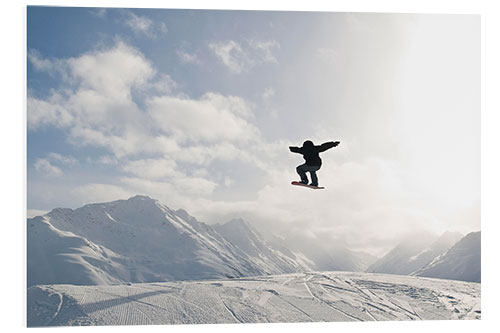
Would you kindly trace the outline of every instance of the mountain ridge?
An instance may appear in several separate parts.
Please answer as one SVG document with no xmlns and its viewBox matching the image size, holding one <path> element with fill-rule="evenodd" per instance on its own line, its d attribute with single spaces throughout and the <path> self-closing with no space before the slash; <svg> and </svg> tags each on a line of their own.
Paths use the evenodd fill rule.
<svg viewBox="0 0 500 333">
<path fill-rule="evenodd" d="M 43 216 L 28 220 L 28 280 L 30 285 L 36 282 L 30 277 L 39 276 L 48 267 L 37 267 L 33 258 L 40 257 L 49 264 L 53 271 L 61 270 L 66 267 L 66 274 L 62 274 L 60 283 L 73 283 L 69 277 L 75 263 L 71 260 L 61 260 L 61 255 L 65 258 L 66 254 L 74 252 L 75 244 L 60 243 L 59 256 L 49 253 L 43 254 L 46 249 L 47 239 L 56 239 L 61 233 L 71 233 L 72 239 L 79 239 L 77 248 L 84 253 L 91 252 L 89 240 L 103 248 L 117 254 L 114 258 L 118 267 L 112 270 L 100 262 L 108 262 L 97 255 L 83 256 L 82 260 L 91 258 L 92 263 L 79 261 L 82 274 L 89 276 L 89 282 L 107 281 L 142 282 L 231 277 L 266 273 L 246 259 L 238 256 L 233 246 L 221 237 L 209 226 L 200 223 L 195 220 L 185 220 L 167 207 L 156 200 L 143 196 L 137 196 L 126 200 L 121 200 L 99 204 L 90 204 L 74 210 L 68 209 L 56 209 Z M 36 237 L 41 221 L 50 226 L 44 232 L 42 240 Z M 96 273 L 108 277 L 104 279 L 96 279 Z"/>
<path fill-rule="evenodd" d="M 352 251 L 339 244 L 332 244 L 328 247 L 308 239 L 265 238 L 248 222 L 239 218 L 211 225 L 199 221 L 183 209 L 173 210 L 156 199 L 141 194 L 127 199 L 101 203 L 88 204 L 76 209 L 56 208 L 44 215 L 28 219 L 28 285 L 61 283 L 78 284 L 109 284 L 230 278 L 312 271 L 348 271 L 361 272 L 376 267 L 377 262 L 390 263 L 386 258 L 380 258 L 374 263 L 376 258 L 365 253 Z M 384 271 L 378 273 L 415 275 L 450 248 L 458 233 L 445 233 L 424 242 L 419 240 L 402 256 L 397 252 L 403 247 L 397 246 L 391 251 L 400 272 Z M 461 264 L 457 258 L 455 265 Z"/>
<path fill-rule="evenodd" d="M 411 241 L 399 243 L 384 256 L 371 265 L 366 271 L 370 273 L 399 274 L 405 275 L 447 279 L 471 282 L 481 282 L 481 231 L 471 232 L 465 235 L 455 232 L 446 231 L 440 237 L 434 235 L 426 239 L 418 239 Z"/>
<path fill-rule="evenodd" d="M 473 282 L 481 282 L 481 231 L 471 232 L 461 239 L 445 252 L 436 258 L 431 262 L 417 271 L 411 274 L 415 276 L 441 278 Z"/>
</svg>

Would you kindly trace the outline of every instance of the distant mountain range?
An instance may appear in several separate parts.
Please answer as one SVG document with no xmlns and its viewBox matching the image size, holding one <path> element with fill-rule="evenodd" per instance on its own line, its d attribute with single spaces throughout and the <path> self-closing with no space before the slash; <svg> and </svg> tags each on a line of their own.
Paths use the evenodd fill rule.
<svg viewBox="0 0 500 333">
<path fill-rule="evenodd" d="M 427 234 L 417 234 L 399 244 L 386 255 L 375 262 L 365 271 L 369 272 L 419 276 L 458 280 L 473 282 L 481 282 L 481 232 L 471 232 L 464 237 L 458 233 L 446 232 L 438 238 Z"/>
<path fill-rule="evenodd" d="M 387 254 L 371 265 L 367 270 L 367 272 L 407 275 L 421 268 L 450 248 L 456 241 L 463 237 L 462 234 L 446 232 L 439 238 L 433 234 L 421 232 L 413 235 L 404 240 Z"/>
<path fill-rule="evenodd" d="M 481 282 L 481 232 L 473 232 L 468 234 L 446 251 L 436 257 L 430 262 L 419 270 L 412 273 L 411 275 L 426 277 L 431 277 L 458 280 L 473 282 Z"/>
<path fill-rule="evenodd" d="M 408 249 L 401 245 L 379 260 L 369 254 L 351 251 L 341 246 L 326 249 L 311 242 L 286 239 L 276 237 L 266 240 L 247 222 L 241 219 L 235 219 L 223 224 L 210 225 L 200 222 L 183 210 L 172 210 L 158 201 L 145 196 L 136 196 L 129 199 L 88 205 L 74 210 L 57 208 L 44 215 L 27 219 L 27 264 L 28 286 L 42 284 L 67 284 L 84 285 L 230 278 L 320 270 L 367 271 L 386 273 L 447 277 L 445 273 L 453 267 L 454 277 L 470 278 L 477 275 L 474 271 L 480 266 L 464 263 L 465 259 L 477 261 L 477 255 L 471 253 L 477 250 L 476 244 L 481 237 L 472 237 L 459 246 L 451 246 L 461 235 L 449 233 L 431 243 L 414 244 Z"/>
</svg>

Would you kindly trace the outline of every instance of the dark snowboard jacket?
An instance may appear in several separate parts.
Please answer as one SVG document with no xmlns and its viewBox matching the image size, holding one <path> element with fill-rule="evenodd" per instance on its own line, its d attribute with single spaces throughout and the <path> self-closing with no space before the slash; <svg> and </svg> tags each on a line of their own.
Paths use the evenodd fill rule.
<svg viewBox="0 0 500 333">
<path fill-rule="evenodd" d="M 291 152 L 302 154 L 305 160 L 305 164 L 309 166 L 322 166 L 322 161 L 318 154 L 338 145 L 340 142 L 328 142 L 324 143 L 319 146 L 314 146 L 311 141 L 303 143 L 305 144 L 301 147 L 296 147 L 290 146 L 289 148 Z"/>
</svg>

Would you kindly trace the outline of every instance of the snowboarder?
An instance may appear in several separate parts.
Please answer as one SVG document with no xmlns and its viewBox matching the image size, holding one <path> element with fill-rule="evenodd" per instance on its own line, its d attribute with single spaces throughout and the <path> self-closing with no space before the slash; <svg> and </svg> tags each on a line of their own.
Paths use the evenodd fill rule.
<svg viewBox="0 0 500 333">
<path fill-rule="evenodd" d="M 303 143 L 302 147 L 298 147 L 290 146 L 289 148 L 291 152 L 302 154 L 304 159 L 305 159 L 305 163 L 297 167 L 296 170 L 302 180 L 299 182 L 291 182 L 295 185 L 308 185 L 308 179 L 306 173 L 309 172 L 311 176 L 311 184 L 307 186 L 318 188 L 318 179 L 316 173 L 321 167 L 322 161 L 318 153 L 323 152 L 333 147 L 335 147 L 341 142 L 337 141 L 333 142 L 333 141 L 324 143 L 319 146 L 315 146 L 312 141 L 308 140 Z"/>
</svg>

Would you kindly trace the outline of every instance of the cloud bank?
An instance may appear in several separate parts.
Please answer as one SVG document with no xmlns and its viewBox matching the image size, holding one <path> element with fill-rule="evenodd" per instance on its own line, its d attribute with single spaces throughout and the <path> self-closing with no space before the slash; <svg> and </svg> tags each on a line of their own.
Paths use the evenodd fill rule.
<svg viewBox="0 0 500 333">
<path fill-rule="evenodd" d="M 145 193 L 149 190 L 151 181 L 166 182 L 173 193 L 196 193 L 200 195 L 211 195 L 219 184 L 209 177 L 208 168 L 218 161 L 233 161 L 250 162 L 257 167 L 262 167 L 261 158 L 253 153 L 262 143 L 259 130 L 253 123 L 253 113 L 251 105 L 242 98 L 209 92 L 197 99 L 171 93 L 176 84 L 167 74 L 158 73 L 151 63 L 141 52 L 122 41 L 118 41 L 114 46 L 88 52 L 78 57 L 54 60 L 44 59 L 34 50 L 30 59 L 36 70 L 53 74 L 53 68 L 60 66 L 65 69 L 59 78 L 66 83 L 64 89 L 53 90 L 44 98 L 28 96 L 28 127 L 31 132 L 52 126 L 66 130 L 68 142 L 77 148 L 90 147 L 104 149 L 107 153 L 96 161 L 103 164 L 114 165 L 118 168 L 123 179 L 112 185 L 111 193 L 132 193 L 126 190 L 117 190 L 120 186 L 125 187 L 127 182 L 137 191 L 141 192 L 140 182 Z M 52 163 L 57 155 L 53 155 L 52 162 L 48 159 L 39 160 L 35 166 L 36 170 L 52 176 L 62 176 L 62 171 Z M 80 186 L 75 193 L 90 200 L 91 196 L 82 193 L 109 187 L 105 184 L 91 186 Z M 228 184 L 228 177 L 222 177 L 221 184 Z M 157 88 L 166 85 L 170 88 Z"/>
</svg>

